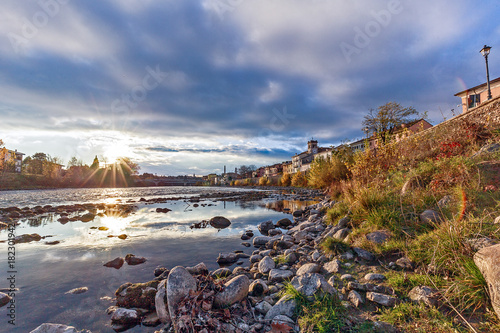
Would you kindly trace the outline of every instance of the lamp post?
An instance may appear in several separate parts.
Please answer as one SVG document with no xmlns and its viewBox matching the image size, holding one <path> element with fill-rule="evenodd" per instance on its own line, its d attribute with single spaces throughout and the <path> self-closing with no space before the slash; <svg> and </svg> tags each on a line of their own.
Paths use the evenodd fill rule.
<svg viewBox="0 0 500 333">
<path fill-rule="evenodd" d="M 491 48 L 490 46 L 484 45 L 480 52 L 485 58 L 486 65 L 487 79 L 487 83 L 488 95 L 487 99 L 489 100 L 492 98 L 490 86 L 489 72 L 488 63 L 488 56 L 490 52 Z"/>
</svg>

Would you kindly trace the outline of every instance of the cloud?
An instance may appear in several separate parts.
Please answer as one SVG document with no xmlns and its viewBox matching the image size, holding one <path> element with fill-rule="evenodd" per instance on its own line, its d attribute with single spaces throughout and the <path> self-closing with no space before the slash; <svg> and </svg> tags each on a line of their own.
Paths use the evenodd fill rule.
<svg viewBox="0 0 500 333">
<path fill-rule="evenodd" d="M 430 4 L 402 0 L 348 1 L 263 0 L 226 2 L 217 0 L 147 1 L 116 0 L 105 2 L 95 1 L 61 3 L 51 16 L 39 3 L 5 2 L 0 4 L 0 28 L 5 42 L 0 44 L 0 88 L 3 93 L 0 109 L 3 140 L 30 155 L 41 149 L 52 155 L 65 157 L 80 153 L 85 161 L 122 144 L 144 166 L 142 170 L 172 171 L 176 159 L 182 158 L 176 172 L 196 166 L 205 171 L 229 158 L 236 164 L 245 164 L 251 155 L 255 164 L 273 163 L 303 150 L 310 137 L 318 138 L 324 146 L 339 144 L 343 140 L 361 136 L 361 121 L 368 110 L 391 101 L 413 106 L 420 111 L 427 111 L 435 124 L 460 101 L 452 95 L 457 92 L 457 77 L 472 86 L 484 81 L 484 62 L 478 51 L 486 43 L 493 47 L 490 59 L 491 76 L 497 78 L 500 58 L 492 55 L 500 46 L 495 44 L 499 31 L 496 23 L 499 10 L 497 1 L 483 1 L 480 6 L 470 0 L 437 0 Z M 13 34 L 27 40 L 18 51 L 11 42 Z M 346 43 L 357 49 L 348 59 L 340 46 Z M 160 71 L 161 78 L 155 81 L 150 69 Z M 201 154 L 214 160 L 200 161 L 193 157 Z M 390 11 L 394 3 L 402 10 Z M 42 145 L 31 143 L 35 137 Z M 37 28 L 29 33 L 30 24 Z M 359 37 L 360 31 L 369 37 Z"/>
</svg>

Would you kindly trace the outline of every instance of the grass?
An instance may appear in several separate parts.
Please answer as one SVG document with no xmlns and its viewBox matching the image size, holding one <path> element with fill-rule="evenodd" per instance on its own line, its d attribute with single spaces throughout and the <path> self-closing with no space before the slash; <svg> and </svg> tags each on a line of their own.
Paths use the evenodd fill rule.
<svg viewBox="0 0 500 333">
<path fill-rule="evenodd" d="M 330 237 L 328 237 L 320 245 L 324 252 L 331 255 L 338 255 L 346 252 L 351 248 L 348 244 L 341 240 Z"/>
<path fill-rule="evenodd" d="M 435 308 L 427 307 L 423 304 L 407 303 L 402 303 L 392 308 L 384 309 L 379 317 L 379 319 L 398 327 L 404 327 L 406 332 L 417 332 L 426 333 L 430 332 L 437 333 L 450 333 L 465 332 L 467 331 L 454 324 L 452 320 Z"/>
<path fill-rule="evenodd" d="M 415 287 L 424 285 L 427 286 L 434 286 L 440 288 L 444 286 L 446 282 L 441 276 L 428 275 L 420 274 L 415 274 L 403 272 L 398 272 L 393 271 L 386 273 L 387 280 L 387 284 L 393 288 L 399 297 L 404 297 Z"/>
</svg>

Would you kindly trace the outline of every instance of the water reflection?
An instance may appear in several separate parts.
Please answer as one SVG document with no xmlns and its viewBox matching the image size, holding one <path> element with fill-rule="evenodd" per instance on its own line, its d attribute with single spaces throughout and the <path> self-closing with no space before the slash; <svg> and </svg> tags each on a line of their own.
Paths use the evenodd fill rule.
<svg viewBox="0 0 500 333">
<path fill-rule="evenodd" d="M 264 206 L 265 208 L 274 210 L 280 212 L 290 213 L 296 210 L 302 209 L 305 207 L 316 204 L 320 201 L 310 201 L 288 200 L 280 200 L 282 201 L 269 202 L 265 203 Z"/>
</svg>

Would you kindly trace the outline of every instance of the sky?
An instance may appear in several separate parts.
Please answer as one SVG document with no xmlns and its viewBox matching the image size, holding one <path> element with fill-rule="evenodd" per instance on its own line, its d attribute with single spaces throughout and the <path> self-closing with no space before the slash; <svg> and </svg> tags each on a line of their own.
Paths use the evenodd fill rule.
<svg viewBox="0 0 500 333">
<path fill-rule="evenodd" d="M 90 165 L 95 155 L 109 163 L 123 155 L 140 164 L 141 171 L 164 175 L 207 174 L 250 164 L 261 166 L 289 160 L 296 153 L 306 150 L 308 140 L 314 138 L 324 148 L 363 138 L 361 123 L 368 110 L 392 101 L 427 112 L 431 124 L 437 124 L 461 112 L 460 99 L 453 94 L 486 81 L 485 60 L 479 52 L 485 43 L 492 47 L 489 62 L 491 80 L 500 76 L 500 2 L 496 0 L 473 1 L 469 0 L 236 0 L 64 0 L 16 1 L 0 2 L 0 32 L 0 137 L 8 149 L 15 149 L 29 156 L 41 151 L 60 158 L 65 164 L 74 156 Z"/>
</svg>

